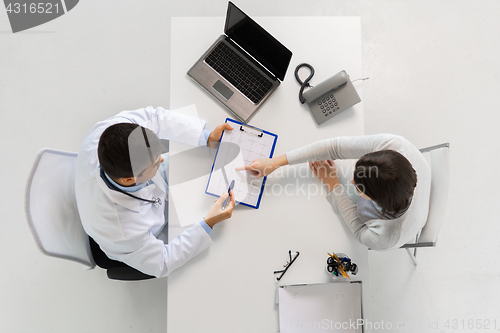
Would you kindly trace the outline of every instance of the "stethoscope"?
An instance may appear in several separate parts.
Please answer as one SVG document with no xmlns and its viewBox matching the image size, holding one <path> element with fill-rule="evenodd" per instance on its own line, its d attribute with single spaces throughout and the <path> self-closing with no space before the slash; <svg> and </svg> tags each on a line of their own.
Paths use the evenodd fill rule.
<svg viewBox="0 0 500 333">
<path fill-rule="evenodd" d="M 114 190 L 124 194 L 128 196 L 142 201 L 152 203 L 157 209 L 162 204 L 162 200 L 159 198 L 154 198 L 153 196 L 152 200 L 142 198 L 131 194 L 131 193 L 124 191 L 116 186 L 110 182 L 101 167 L 101 177 L 108 186 L 109 187 Z M 145 128 L 141 126 L 142 133 L 144 137 L 147 148 L 152 162 L 154 161 L 153 158 L 148 138 L 146 134 Z"/>
<path fill-rule="evenodd" d="M 128 196 L 142 201 L 152 203 L 157 209 L 162 204 L 162 200 L 159 198 L 154 198 L 153 196 L 152 200 L 146 199 L 136 196 L 117 187 L 109 181 L 104 173 L 104 172 L 101 168 L 101 177 L 108 186 L 112 189 Z"/>
</svg>

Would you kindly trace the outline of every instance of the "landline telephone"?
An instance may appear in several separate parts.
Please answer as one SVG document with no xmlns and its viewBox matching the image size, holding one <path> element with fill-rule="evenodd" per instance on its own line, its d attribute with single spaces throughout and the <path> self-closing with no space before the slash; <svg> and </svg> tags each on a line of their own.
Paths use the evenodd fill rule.
<svg viewBox="0 0 500 333">
<path fill-rule="evenodd" d="M 360 102 L 361 100 L 354 87 L 349 77 L 345 71 L 342 71 L 313 87 L 308 83 L 314 75 L 314 68 L 308 64 L 304 63 L 297 66 L 295 70 L 295 77 L 301 86 L 299 94 L 299 99 L 302 104 L 306 103 L 314 117 L 318 125 L 323 123 L 335 115 Z M 298 77 L 298 70 L 303 67 L 309 68 L 311 72 L 304 82 Z M 303 92 L 306 87 L 310 87 L 307 91 Z"/>
</svg>

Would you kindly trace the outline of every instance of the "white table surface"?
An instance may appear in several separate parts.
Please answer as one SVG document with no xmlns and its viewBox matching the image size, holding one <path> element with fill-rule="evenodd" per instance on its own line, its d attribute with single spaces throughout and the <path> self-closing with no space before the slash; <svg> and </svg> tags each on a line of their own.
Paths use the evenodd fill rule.
<svg viewBox="0 0 500 333">
<path fill-rule="evenodd" d="M 273 272 L 281 268 L 288 256 L 288 250 L 300 251 L 300 256 L 278 284 L 317 283 L 333 281 L 324 270 L 328 252 L 342 252 L 350 256 L 359 267 L 359 272 L 355 279 L 363 281 L 363 309 L 365 319 L 369 318 L 368 252 L 358 241 L 324 198 L 325 194 L 318 179 L 314 178 L 306 165 L 283 168 L 268 177 L 260 208 L 256 210 L 248 207 L 236 206 L 231 219 L 218 224 L 210 234 L 215 244 L 169 276 L 168 287 L 167 332 L 279 332 L 278 306 L 275 302 L 276 283 Z M 363 106 L 362 102 L 318 126 L 306 107 L 298 102 L 299 86 L 292 74 L 298 63 L 307 62 L 314 66 L 316 73 L 310 84 L 316 84 L 342 70 L 346 70 L 352 80 L 362 77 L 360 21 L 358 17 L 258 17 L 253 18 L 292 51 L 293 57 L 283 83 L 251 120 L 250 124 L 278 134 L 275 157 L 293 149 L 315 141 L 336 136 L 363 134 Z M 224 17 L 208 18 L 172 18 L 171 54 L 171 110 L 192 104 L 196 105 L 198 116 L 207 121 L 207 129 L 211 130 L 231 116 L 221 105 L 187 77 L 186 72 L 223 31 Z M 189 151 L 176 160 L 175 155 L 187 147 L 171 142 L 170 177 L 171 189 L 169 238 L 182 232 L 178 217 L 193 216 L 193 221 L 202 219 L 215 198 L 204 193 L 213 160 L 213 152 L 206 148 Z M 351 176 L 346 170 L 341 169 L 342 182 L 347 183 Z M 353 83 L 362 99 L 362 80 Z M 200 177 L 187 181 L 195 168 Z M 308 76 L 305 70 L 301 77 Z M 185 164 L 191 160 L 191 167 Z"/>
</svg>

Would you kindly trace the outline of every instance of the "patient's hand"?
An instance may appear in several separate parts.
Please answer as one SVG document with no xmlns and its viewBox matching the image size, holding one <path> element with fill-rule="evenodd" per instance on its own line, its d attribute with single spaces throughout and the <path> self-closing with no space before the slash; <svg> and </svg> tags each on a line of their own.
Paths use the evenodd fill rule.
<svg viewBox="0 0 500 333">
<path fill-rule="evenodd" d="M 224 124 L 218 126 L 211 132 L 207 141 L 207 146 L 211 148 L 215 149 L 218 147 L 218 143 L 220 142 L 221 137 L 224 130 L 233 130 L 233 129 L 228 123 L 224 123 Z"/>
<path fill-rule="evenodd" d="M 330 193 L 335 187 L 340 186 L 340 182 L 338 178 L 337 172 L 337 168 L 333 160 L 326 160 L 322 161 L 317 161 L 308 164 L 314 173 L 328 188 Z"/>
<path fill-rule="evenodd" d="M 263 177 L 273 172 L 275 169 L 272 164 L 271 159 L 257 159 L 253 161 L 249 165 L 235 168 L 235 169 L 241 171 L 245 171 L 243 170 L 249 171 L 256 177 Z"/>
<path fill-rule="evenodd" d="M 263 177 L 268 175 L 278 168 L 288 164 L 287 160 L 286 155 L 283 155 L 273 158 L 256 159 L 246 166 L 234 168 L 237 170 L 244 171 L 242 170 L 250 171 L 254 176 L 258 177 Z"/>
</svg>

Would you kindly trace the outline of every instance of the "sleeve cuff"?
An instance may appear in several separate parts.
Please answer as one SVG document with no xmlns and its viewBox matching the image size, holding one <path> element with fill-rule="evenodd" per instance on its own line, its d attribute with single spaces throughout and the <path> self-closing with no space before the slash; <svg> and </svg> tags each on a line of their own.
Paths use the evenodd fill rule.
<svg viewBox="0 0 500 333">
<path fill-rule="evenodd" d="M 289 165 L 291 165 L 298 164 L 297 159 L 298 161 L 297 155 L 297 151 L 296 149 L 294 150 L 289 152 L 285 154 Z"/>
<path fill-rule="evenodd" d="M 204 128 L 201 134 L 199 139 L 198 146 L 207 146 L 207 142 L 210 134 L 211 132 Z"/>
<path fill-rule="evenodd" d="M 203 220 L 202 219 L 199 223 L 202 227 L 207 233 L 207 234 L 211 234 L 210 233 L 212 230 L 208 224 Z"/>
</svg>

